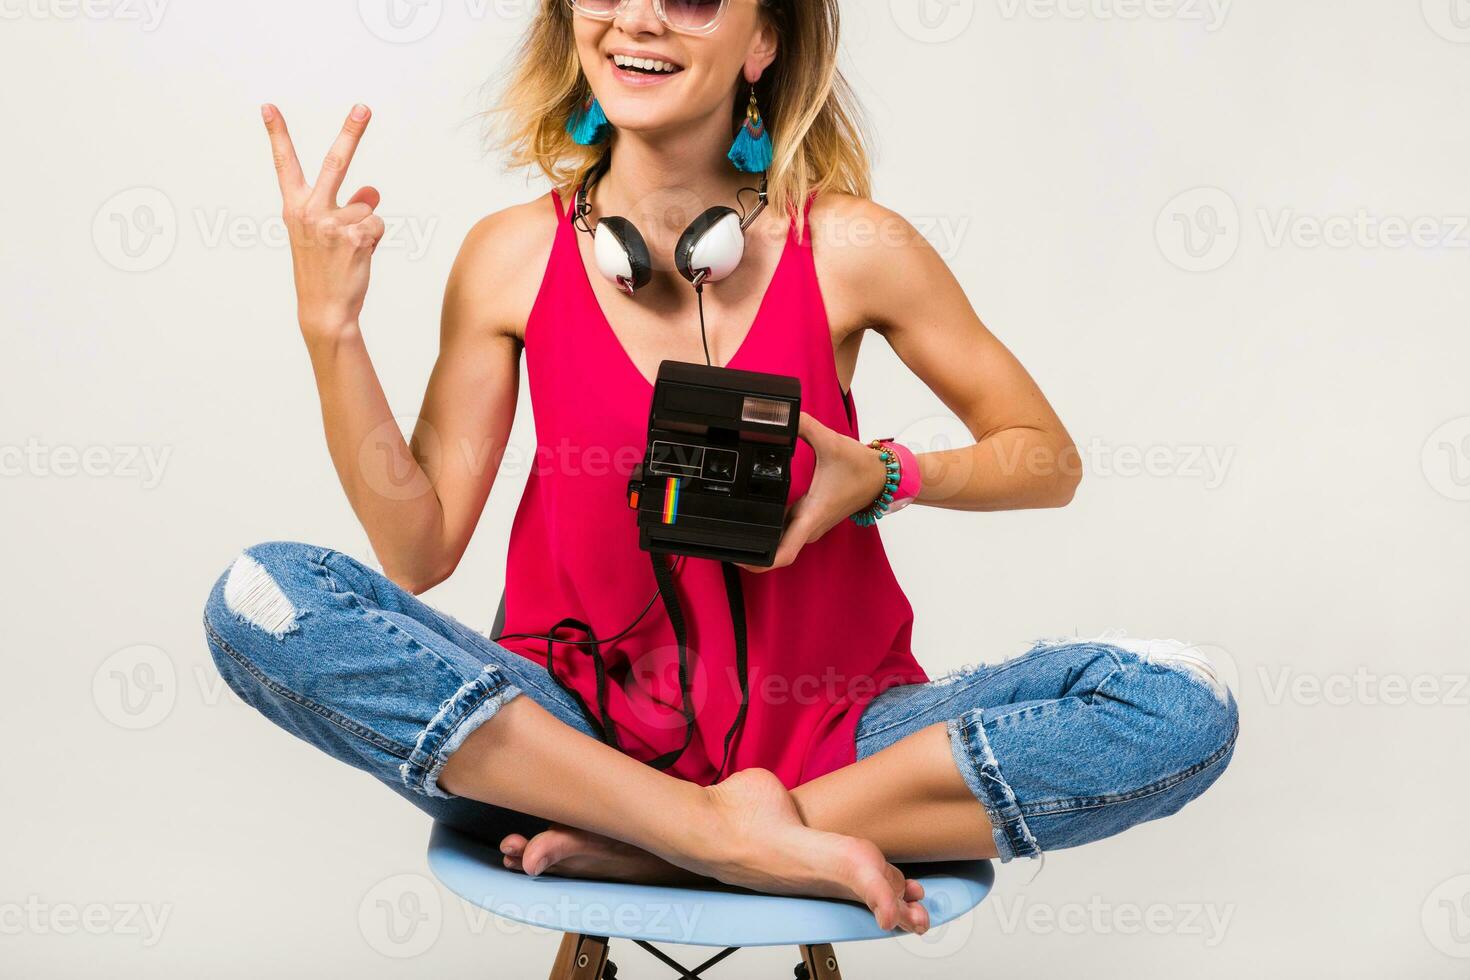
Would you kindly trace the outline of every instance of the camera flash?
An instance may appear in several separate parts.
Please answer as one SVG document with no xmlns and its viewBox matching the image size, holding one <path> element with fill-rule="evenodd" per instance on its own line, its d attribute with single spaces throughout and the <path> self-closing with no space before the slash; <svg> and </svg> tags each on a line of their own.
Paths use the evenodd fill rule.
<svg viewBox="0 0 1470 980">
<path fill-rule="evenodd" d="M 784 427 L 789 425 L 791 416 L 791 403 L 772 399 L 748 397 L 744 401 L 742 421 L 760 424 L 766 424 Z"/>
</svg>

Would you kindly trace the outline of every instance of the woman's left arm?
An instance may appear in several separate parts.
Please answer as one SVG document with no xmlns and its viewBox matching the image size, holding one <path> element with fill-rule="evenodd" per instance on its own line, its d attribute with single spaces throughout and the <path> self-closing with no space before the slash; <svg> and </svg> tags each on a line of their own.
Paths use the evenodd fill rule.
<svg viewBox="0 0 1470 980">
<path fill-rule="evenodd" d="M 1045 396 L 1015 356 L 985 327 L 942 257 L 905 218 L 868 200 L 835 194 L 826 207 L 813 207 L 812 232 L 829 303 L 851 327 L 848 338 L 833 337 L 837 345 L 856 344 L 866 329 L 881 334 L 904 362 L 966 426 L 975 442 L 962 448 L 916 453 L 923 484 L 916 503 L 958 510 L 979 511 L 1062 507 L 1070 502 L 1081 479 L 1080 454 Z M 872 502 L 885 483 L 880 456 L 863 443 L 835 431 L 803 413 L 800 436 L 815 450 L 816 467 L 809 492 L 793 505 L 773 568 L 792 564 L 803 547 Z"/>
<path fill-rule="evenodd" d="M 903 217 L 872 202 L 850 199 L 845 210 L 857 210 L 859 221 L 876 222 L 882 233 L 865 245 L 841 249 L 840 262 L 848 282 L 861 282 L 863 326 L 883 336 L 898 356 L 966 426 L 975 441 L 971 446 L 918 454 L 923 487 L 916 503 L 967 511 L 987 511 L 1060 507 L 1070 503 L 1081 478 L 1080 457 L 1068 432 L 1035 381 L 1010 350 L 985 327 L 951 270 L 929 242 Z"/>
</svg>

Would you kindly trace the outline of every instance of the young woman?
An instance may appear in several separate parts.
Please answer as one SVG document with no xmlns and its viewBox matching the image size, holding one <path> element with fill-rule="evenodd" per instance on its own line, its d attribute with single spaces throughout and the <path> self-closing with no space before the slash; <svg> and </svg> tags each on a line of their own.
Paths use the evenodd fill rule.
<svg viewBox="0 0 1470 980">
<path fill-rule="evenodd" d="M 1174 641 L 1043 642 L 1022 657 L 930 681 L 909 650 L 912 610 L 892 574 L 871 517 L 904 501 L 968 512 L 1065 506 L 1079 481 L 1072 440 L 1026 371 L 978 319 L 945 264 L 904 219 L 874 203 L 850 94 L 836 68 L 838 0 L 546 0 L 530 28 L 501 108 L 514 162 L 541 167 L 556 190 L 485 218 L 468 236 L 448 282 L 440 349 L 413 442 L 400 437 L 358 329 L 373 250 L 385 231 L 371 186 L 338 203 L 345 175 L 370 114 L 353 110 L 313 185 L 308 185 L 279 111 L 263 109 L 291 230 L 300 326 L 316 373 L 331 456 L 386 575 L 331 549 L 272 542 L 247 549 L 217 582 L 206 607 L 207 641 L 226 680 L 272 721 L 374 776 L 436 818 L 500 842 L 508 866 L 530 872 L 664 881 L 704 876 L 757 889 L 863 901 L 885 928 L 927 929 L 920 889 L 888 862 L 1029 857 L 1102 838 L 1177 810 L 1216 780 L 1231 758 L 1238 728 L 1235 701 L 1208 663 Z M 643 453 L 653 378 L 664 359 L 704 363 L 703 313 L 712 363 L 800 378 L 804 402 L 788 524 L 774 568 L 737 571 L 748 628 L 749 707 L 741 718 L 732 609 L 719 563 L 685 558 L 672 571 L 685 614 L 697 709 L 691 730 L 681 709 L 677 645 L 625 497 L 629 473 Z M 455 569 L 491 490 L 516 409 L 520 354 L 525 353 L 539 452 L 510 537 L 503 643 L 493 642 L 414 599 Z M 974 434 L 973 446 L 929 454 L 860 440 L 849 385 L 864 335 L 876 331 Z M 699 294 L 669 260 L 682 232 L 707 206 L 743 202 L 764 169 L 771 206 L 753 216 L 737 269 Z M 604 216 L 624 216 L 643 234 L 655 267 L 634 295 L 606 277 L 589 230 Z M 584 208 L 574 193 L 592 170 L 601 173 Z"/>
</svg>

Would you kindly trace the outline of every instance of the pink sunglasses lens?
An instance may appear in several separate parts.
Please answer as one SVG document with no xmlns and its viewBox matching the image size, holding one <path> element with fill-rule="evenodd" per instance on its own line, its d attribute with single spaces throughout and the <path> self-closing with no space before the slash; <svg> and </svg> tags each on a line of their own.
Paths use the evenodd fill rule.
<svg viewBox="0 0 1470 980">
<path fill-rule="evenodd" d="M 720 15 L 723 5 L 723 0 L 665 0 L 664 5 L 666 15 L 671 27 L 683 30 L 703 30 L 711 27 Z"/>
<path fill-rule="evenodd" d="M 669 26 L 677 30 L 690 31 L 701 31 L 710 29 L 719 20 L 725 5 L 724 0 L 664 0 L 664 15 Z M 574 9 L 592 17 L 610 18 L 616 15 L 622 4 L 619 0 L 570 0 Z"/>
</svg>

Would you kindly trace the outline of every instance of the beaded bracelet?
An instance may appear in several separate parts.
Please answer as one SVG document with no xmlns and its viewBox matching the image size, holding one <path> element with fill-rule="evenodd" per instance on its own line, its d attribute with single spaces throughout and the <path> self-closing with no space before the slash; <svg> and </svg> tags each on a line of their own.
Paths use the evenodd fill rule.
<svg viewBox="0 0 1470 980">
<path fill-rule="evenodd" d="M 851 515 L 850 519 L 860 527 L 870 527 L 887 514 L 891 506 L 900 483 L 900 465 L 897 453 L 882 440 L 875 440 L 867 445 L 880 453 L 886 472 L 886 479 L 883 489 L 873 503 L 858 513 Z"/>
</svg>

